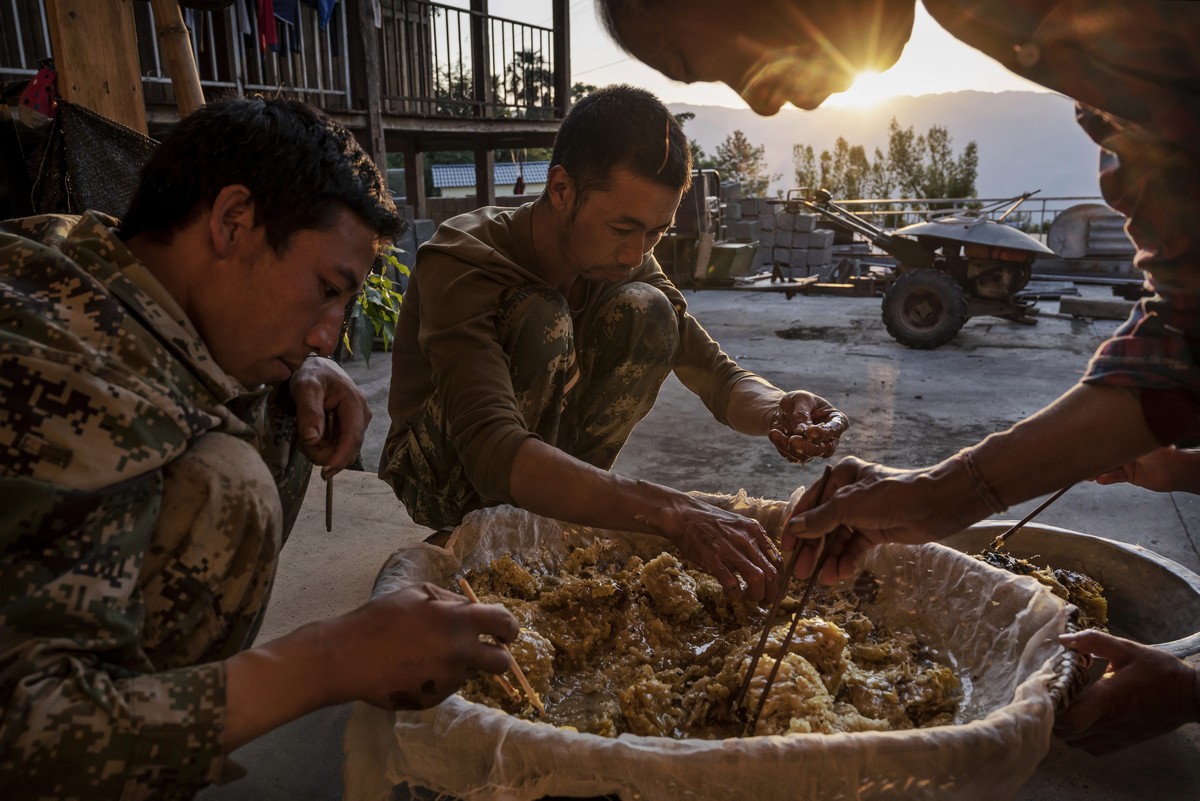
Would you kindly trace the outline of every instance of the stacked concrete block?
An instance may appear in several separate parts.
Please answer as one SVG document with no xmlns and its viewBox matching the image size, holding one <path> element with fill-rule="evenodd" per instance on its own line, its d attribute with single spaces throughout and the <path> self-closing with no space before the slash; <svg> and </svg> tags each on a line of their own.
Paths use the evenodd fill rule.
<svg viewBox="0 0 1200 801">
<path fill-rule="evenodd" d="M 814 274 L 831 263 L 833 239 L 833 231 L 816 227 L 821 216 L 788 209 L 784 204 L 772 202 L 765 198 L 741 197 L 735 182 L 722 182 L 721 195 L 724 230 L 721 235 L 733 241 L 759 241 L 759 246 L 752 262 L 751 273 L 771 270 L 777 266 L 785 276 L 803 276 Z"/>
<path fill-rule="evenodd" d="M 830 229 L 815 229 L 809 234 L 810 242 L 810 247 L 827 250 L 831 250 L 833 246 L 835 238 L 835 232 Z"/>
<path fill-rule="evenodd" d="M 792 277 L 805 276 L 811 274 L 810 265 L 820 264 L 825 257 L 820 250 L 814 248 L 810 232 L 814 230 L 817 217 L 811 214 L 789 210 L 786 206 L 776 205 L 775 216 L 775 246 L 773 252 L 773 267 L 777 267 L 785 276 Z"/>
<path fill-rule="evenodd" d="M 784 275 L 792 277 L 815 275 L 818 270 L 829 266 L 833 252 L 833 231 L 817 228 L 820 215 L 791 210 L 784 204 L 771 201 L 766 198 L 743 198 L 738 181 L 721 181 L 720 194 L 722 228 L 717 235 L 722 239 L 735 242 L 758 242 L 758 248 L 751 263 L 750 272 L 772 271 L 777 265 Z"/>
<path fill-rule="evenodd" d="M 819 220 L 819 215 L 803 213 L 799 213 L 795 215 L 794 227 L 793 230 L 804 232 L 811 232 L 815 229 L 817 221 Z"/>
<path fill-rule="evenodd" d="M 730 230 L 726 236 L 740 242 L 747 242 L 759 239 L 759 224 L 757 219 L 748 220 L 744 219 L 738 219 L 729 226 Z"/>
<path fill-rule="evenodd" d="M 820 271 L 832 264 L 832 252 L 835 235 L 833 230 L 814 227 L 807 235 L 808 239 L 808 248 L 807 265 L 809 274 Z"/>
<path fill-rule="evenodd" d="M 754 211 L 754 218 L 758 224 L 759 236 L 759 246 L 754 257 L 752 265 L 752 271 L 759 272 L 763 270 L 769 270 L 774 262 L 775 225 L 774 208 L 764 199 L 755 199 L 755 203 L 750 206 Z M 744 213 L 746 215 L 747 203 L 745 199 L 741 204 Z"/>
</svg>

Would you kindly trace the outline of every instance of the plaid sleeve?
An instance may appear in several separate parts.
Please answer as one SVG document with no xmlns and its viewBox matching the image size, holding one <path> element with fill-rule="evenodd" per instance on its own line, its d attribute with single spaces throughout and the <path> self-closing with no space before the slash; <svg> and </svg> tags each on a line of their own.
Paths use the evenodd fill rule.
<svg viewBox="0 0 1200 801">
<path fill-rule="evenodd" d="M 1167 444 L 1200 436 L 1200 365 L 1196 359 L 1200 354 L 1200 292 L 1166 291 L 1167 297 L 1160 293 L 1137 303 L 1128 320 L 1095 352 L 1083 381 L 1088 383 L 1139 389 L 1146 422 L 1161 444 Z"/>
</svg>

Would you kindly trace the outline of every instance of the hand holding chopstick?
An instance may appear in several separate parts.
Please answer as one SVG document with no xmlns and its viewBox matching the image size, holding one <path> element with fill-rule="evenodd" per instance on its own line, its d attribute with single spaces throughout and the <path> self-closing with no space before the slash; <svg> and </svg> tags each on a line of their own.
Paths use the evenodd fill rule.
<svg viewBox="0 0 1200 801">
<path fill-rule="evenodd" d="M 820 552 L 811 575 L 781 646 L 758 700 L 754 714 L 747 722 L 743 728 L 741 736 L 752 736 L 765 705 L 768 694 L 777 676 L 781 664 L 786 655 L 806 606 L 817 583 L 823 565 L 830 552 L 829 543 L 823 542 Z"/>
<path fill-rule="evenodd" d="M 539 716 L 545 715 L 545 710 L 543 703 L 538 694 L 531 685 L 517 661 L 506 644 L 499 643 L 508 655 L 513 672 L 531 704 Z M 459 578 L 458 582 L 460 587 L 471 603 L 479 603 L 479 599 L 465 578 Z M 501 676 L 496 677 L 505 684 L 512 698 L 516 690 Z M 518 694 L 513 700 L 519 700 Z"/>
<path fill-rule="evenodd" d="M 797 548 L 785 553 L 785 569 L 779 591 L 764 622 L 763 631 L 753 653 L 742 683 L 733 699 L 733 705 L 735 709 L 742 704 L 763 651 L 783 600 L 786 596 L 792 575 L 801 549 Z M 816 496 L 819 503 L 824 493 L 832 470 L 826 466 L 818 483 Z M 823 558 L 818 561 L 823 562 Z"/>
</svg>

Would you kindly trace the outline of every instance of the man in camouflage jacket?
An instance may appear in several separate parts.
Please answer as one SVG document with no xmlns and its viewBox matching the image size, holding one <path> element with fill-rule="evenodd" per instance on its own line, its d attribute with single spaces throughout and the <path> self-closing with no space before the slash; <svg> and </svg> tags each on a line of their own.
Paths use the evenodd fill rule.
<svg viewBox="0 0 1200 801">
<path fill-rule="evenodd" d="M 355 458 L 370 414 L 359 390 L 328 355 L 337 341 L 344 307 L 357 293 L 380 245 L 399 229 L 395 212 L 375 167 L 345 131 L 305 106 L 285 101 L 240 100 L 209 107 L 180 123 L 148 163 L 124 223 L 100 215 L 50 216 L 0 223 L 0 745 L 0 798 L 185 798 L 232 771 L 222 755 L 260 734 L 321 706 L 360 698 L 390 708 L 435 704 L 475 669 L 504 670 L 508 657 L 479 641 L 479 633 L 515 637 L 516 624 L 503 609 L 470 607 L 449 593 L 403 592 L 249 650 L 265 609 L 280 547 L 296 514 L 314 460 L 330 475 Z"/>
</svg>

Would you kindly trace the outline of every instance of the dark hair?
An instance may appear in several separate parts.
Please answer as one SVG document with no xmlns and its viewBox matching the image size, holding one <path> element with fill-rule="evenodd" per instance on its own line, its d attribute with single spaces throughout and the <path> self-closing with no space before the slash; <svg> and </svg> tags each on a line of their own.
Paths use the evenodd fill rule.
<svg viewBox="0 0 1200 801">
<path fill-rule="evenodd" d="M 164 240 L 212 206 L 223 187 L 238 184 L 248 187 L 255 205 L 255 223 L 264 226 L 268 242 L 278 255 L 284 251 L 292 234 L 301 230 L 320 230 L 329 227 L 344 208 L 353 212 L 382 239 L 391 239 L 404 228 L 378 169 L 346 129 L 312 107 L 294 100 L 251 97 L 219 101 L 197 110 L 174 126 L 142 169 L 138 186 L 120 229 L 123 239 L 144 233 Z"/>
<path fill-rule="evenodd" d="M 562 165 L 575 183 L 577 203 L 591 190 L 608 188 L 614 168 L 623 167 L 642 177 L 672 188 L 684 190 L 690 185 L 692 164 L 690 147 L 679 123 L 658 98 L 646 90 L 623 84 L 604 87 L 589 94 L 572 107 L 563 121 L 556 137 L 550 166 Z"/>
</svg>

